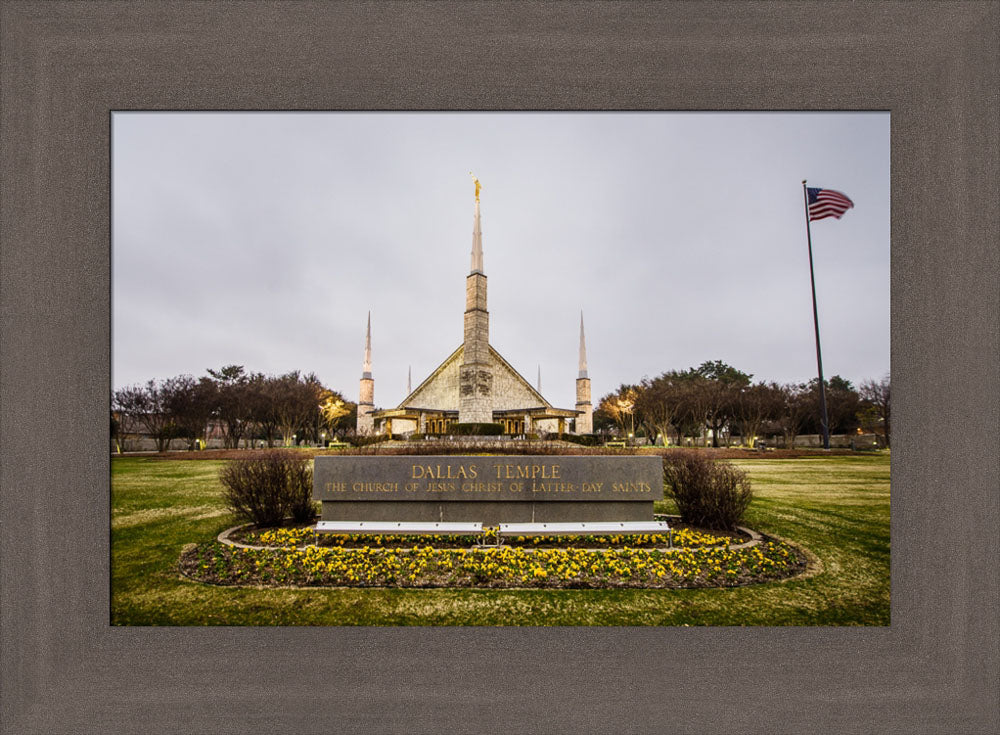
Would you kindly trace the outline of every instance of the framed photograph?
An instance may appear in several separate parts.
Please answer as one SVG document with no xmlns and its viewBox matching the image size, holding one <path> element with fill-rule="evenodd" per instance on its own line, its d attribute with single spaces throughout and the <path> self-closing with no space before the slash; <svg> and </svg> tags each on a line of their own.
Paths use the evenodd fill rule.
<svg viewBox="0 0 1000 735">
<path fill-rule="evenodd" d="M 112 624 L 207 624 L 246 625 L 888 625 L 890 621 L 889 118 L 888 112 L 112 112 Z M 284 614 L 272 604 L 277 587 L 297 603 Z M 851 193 L 800 181 L 804 170 Z M 428 611 L 445 604 L 446 615 L 407 612 L 413 603 Z M 375 599 L 378 606 L 359 616 L 354 606 Z M 821 310 L 827 357 L 822 385 Z M 629 589 L 627 600 L 593 592 Z"/>
<path fill-rule="evenodd" d="M 997 7 L 973 2 L 944 5 L 584 4 L 115 5 L 3 3 L 3 491 L 2 725 L 5 732 L 243 732 L 256 726 L 279 732 L 424 732 L 490 730 L 537 732 L 773 732 L 777 731 L 990 732 L 998 728 L 997 688 L 996 436 L 968 434 L 997 424 L 997 364 L 996 159 Z M 173 220 L 162 221 L 163 240 L 149 243 L 162 259 L 117 264 L 112 246 L 114 128 L 120 120 L 182 121 L 221 119 L 265 120 L 265 111 L 302 111 L 296 120 L 352 111 L 371 128 L 396 115 L 560 115 L 636 119 L 730 111 L 783 119 L 797 112 L 888 124 L 891 210 L 888 329 L 893 389 L 890 619 L 867 626 L 697 626 L 599 624 L 503 625 L 520 611 L 480 608 L 487 625 L 412 625 L 415 613 L 446 623 L 447 611 L 417 611 L 365 626 L 395 591 L 357 599 L 356 618 L 342 625 L 288 626 L 297 598 L 278 588 L 268 592 L 276 620 L 234 627 L 181 588 L 159 611 L 139 596 L 115 608 L 113 570 L 162 574 L 138 546 L 116 559 L 111 484 L 109 396 L 122 385 L 191 371 L 182 360 L 154 376 L 143 364 L 116 386 L 114 346 L 130 327 L 127 318 L 111 320 L 118 285 L 147 291 L 150 323 L 190 320 L 189 340 L 221 344 L 230 336 L 201 330 L 207 308 L 250 313 L 260 326 L 304 323 L 336 330 L 347 375 L 363 379 L 363 337 L 371 307 L 375 381 L 380 350 L 408 344 L 413 308 L 394 291 L 386 317 L 354 295 L 341 304 L 233 302 L 220 280 L 240 280 L 240 262 L 285 261 L 298 240 L 256 228 L 233 247 L 226 271 L 195 266 L 211 261 L 211 237 L 197 253 Z M 568 284 L 533 311 L 533 294 L 502 293 L 519 285 L 497 285 L 512 315 L 496 322 L 497 348 L 532 339 L 547 362 L 520 354 L 509 359 L 525 382 L 556 390 L 551 407 L 575 409 L 581 299 Z M 162 212 L 165 196 L 193 196 L 207 221 L 229 214 L 196 191 L 206 177 L 169 187 L 177 137 L 152 131 L 138 184 L 122 194 Z M 470 235 L 474 183 L 465 177 L 453 221 L 380 181 L 346 190 L 370 207 L 361 192 L 387 191 L 384 211 Z M 484 272 L 492 277 L 491 228 L 516 227 L 486 202 L 516 188 L 491 181 L 470 162 L 481 182 Z M 801 172 L 805 207 L 812 187 L 842 191 L 856 204 L 842 219 L 813 223 L 813 245 L 863 210 L 849 186 Z M 456 322 L 462 288 L 449 277 L 440 307 L 434 287 L 417 290 L 420 307 Z M 418 257 L 404 264 L 368 257 L 373 285 L 392 268 L 434 280 L 441 269 Z M 384 408 L 409 395 L 403 351 L 392 359 Z M 244 359 L 254 370 L 279 375 L 301 366 L 268 362 L 275 351 L 265 345 Z M 224 132 L 190 137 L 209 159 L 239 142 Z M 587 324 L 589 369 L 623 363 L 607 349 L 596 361 L 597 313 Z M 307 223 L 321 202 L 297 196 L 282 222 Z M 431 373 L 452 348 L 434 344 L 411 378 Z M 853 176 L 883 153 L 850 164 L 854 149 L 829 165 Z M 744 270 L 763 280 L 754 258 L 771 242 L 750 242 Z M 324 267 L 303 269 L 319 290 L 328 277 L 324 258 L 301 252 Z M 854 322 L 866 316 L 854 293 L 837 302 Z M 611 304 L 627 279 L 605 267 Z M 164 294 L 164 282 L 176 283 L 176 301 L 197 300 L 181 310 Z M 534 313 L 551 313 L 554 324 L 519 325 Z M 768 366 L 742 369 L 734 356 L 734 368 L 785 381 Z M 194 261 L 188 278 L 174 276 L 177 259 Z M 736 313 L 731 321 L 761 325 L 761 315 Z M 643 270 L 618 243 L 622 267 Z M 457 241 L 457 279 L 469 276 Z M 252 175 L 223 187 L 234 198 Z M 671 190 L 674 201 L 689 195 L 693 184 Z M 423 198 L 434 199 L 433 189 L 414 180 Z M 852 542 L 863 546 L 866 528 L 859 524 Z M 436 314 L 423 334 L 441 334 Z M 846 378 L 880 377 L 868 367 Z M 232 587 L 227 602 L 249 593 Z"/>
</svg>

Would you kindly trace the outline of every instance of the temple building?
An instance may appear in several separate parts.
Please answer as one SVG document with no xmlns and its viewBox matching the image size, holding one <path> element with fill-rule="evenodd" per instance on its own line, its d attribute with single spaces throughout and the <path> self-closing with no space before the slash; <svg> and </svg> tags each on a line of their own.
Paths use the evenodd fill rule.
<svg viewBox="0 0 1000 735">
<path fill-rule="evenodd" d="M 502 425 L 507 436 L 543 432 L 561 434 L 570 430 L 567 420 L 575 420 L 574 433 L 592 433 L 591 389 L 587 366 L 582 312 L 580 326 L 579 370 L 576 382 L 576 405 L 574 409 L 555 408 L 540 394 L 540 373 L 538 389 L 534 387 L 489 344 L 489 313 L 487 307 L 487 277 L 484 270 L 479 196 L 480 184 L 477 178 L 470 272 L 466 279 L 466 305 L 464 315 L 464 341 L 439 366 L 393 409 L 374 410 L 374 383 L 371 360 L 371 323 L 369 314 L 358 408 L 357 431 L 361 433 L 386 433 L 403 436 L 415 432 L 426 434 L 448 434 L 453 423 L 494 423 Z"/>
</svg>

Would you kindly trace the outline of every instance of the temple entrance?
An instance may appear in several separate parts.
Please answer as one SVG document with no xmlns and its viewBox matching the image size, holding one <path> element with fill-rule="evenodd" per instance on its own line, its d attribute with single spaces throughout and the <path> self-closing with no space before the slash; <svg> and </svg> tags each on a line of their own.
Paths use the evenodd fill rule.
<svg viewBox="0 0 1000 735">
<path fill-rule="evenodd" d="M 524 433 L 524 421 L 516 419 L 505 419 L 500 420 L 504 428 L 504 433 L 507 435 L 519 435 Z"/>
<path fill-rule="evenodd" d="M 444 434 L 448 433 L 453 422 L 451 420 L 444 418 L 428 418 L 426 421 L 426 433 L 431 434 Z"/>
</svg>

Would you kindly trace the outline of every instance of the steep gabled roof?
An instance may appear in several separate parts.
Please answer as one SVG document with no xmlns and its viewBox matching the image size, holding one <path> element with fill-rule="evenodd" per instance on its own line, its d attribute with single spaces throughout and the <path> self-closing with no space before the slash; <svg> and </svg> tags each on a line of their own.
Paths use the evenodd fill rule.
<svg viewBox="0 0 1000 735">
<path fill-rule="evenodd" d="M 453 398 L 455 405 L 427 406 L 420 406 L 421 401 L 420 394 L 429 390 L 436 381 L 445 379 L 446 370 L 452 369 L 456 370 L 464 353 L 464 345 L 461 345 L 449 355 L 446 359 L 399 404 L 398 408 L 414 407 L 437 408 L 444 410 L 457 410 L 459 396 L 456 383 Z M 527 405 L 517 407 L 522 408 L 552 407 L 550 403 L 516 370 L 490 345 L 489 353 L 495 364 L 495 370 L 502 371 L 498 374 L 494 372 L 494 384 L 505 378 L 515 384 L 525 395 Z M 495 410 L 504 410 L 502 407 Z"/>
<path fill-rule="evenodd" d="M 548 407 L 552 405 L 516 370 L 491 346 L 489 346 L 489 352 L 500 364 L 515 377 L 516 381 L 529 391 L 529 393 L 539 401 L 541 406 Z"/>
<path fill-rule="evenodd" d="M 403 408 L 411 404 L 412 399 L 429 386 L 448 366 L 462 355 L 464 351 L 464 345 L 460 345 L 457 349 L 452 352 L 448 357 L 399 404 L 398 408 Z"/>
</svg>

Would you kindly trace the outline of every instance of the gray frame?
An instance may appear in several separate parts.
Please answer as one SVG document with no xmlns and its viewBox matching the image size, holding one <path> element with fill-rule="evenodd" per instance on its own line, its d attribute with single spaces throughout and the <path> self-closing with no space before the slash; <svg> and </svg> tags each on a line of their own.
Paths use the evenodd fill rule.
<svg viewBox="0 0 1000 735">
<path fill-rule="evenodd" d="M 2 57 L 2 407 L 2 676 L 0 722 L 3 732 L 469 732 L 997 732 L 998 714 L 997 516 L 998 456 L 997 58 L 999 5 L 992 2 L 907 3 L 561 4 L 90 3 L 2 1 Z M 412 628 L 112 628 L 108 625 L 109 109 L 887 109 L 892 111 L 892 368 L 895 399 L 892 477 L 892 626 L 866 629 Z"/>
</svg>

